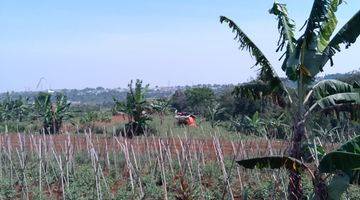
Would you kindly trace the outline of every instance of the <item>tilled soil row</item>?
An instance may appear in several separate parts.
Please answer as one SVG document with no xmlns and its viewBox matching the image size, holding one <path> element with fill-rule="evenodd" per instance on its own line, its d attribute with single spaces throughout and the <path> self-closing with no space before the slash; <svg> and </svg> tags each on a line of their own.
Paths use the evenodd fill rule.
<svg viewBox="0 0 360 200">
<path fill-rule="evenodd" d="M 212 160 L 217 159 L 220 155 L 224 157 L 234 156 L 238 159 L 258 156 L 273 155 L 287 155 L 291 144 L 285 141 L 260 139 L 250 140 L 245 140 L 238 142 L 234 142 L 226 140 L 220 140 L 216 138 L 204 139 L 174 138 L 142 137 L 138 137 L 131 139 L 120 137 L 106 137 L 99 135 L 71 135 L 67 134 L 55 135 L 40 135 L 18 134 L 5 134 L 0 136 L 0 148 L 4 149 L 7 151 L 12 150 L 37 152 L 40 144 L 44 152 L 55 150 L 58 153 L 74 153 L 84 151 L 89 151 L 93 148 L 100 157 L 107 152 L 114 152 L 123 151 L 125 148 L 133 150 L 140 155 L 144 155 L 152 153 L 159 153 L 160 149 L 174 155 L 185 154 L 201 154 L 208 159 Z M 332 144 L 325 149 L 333 149 L 338 145 Z"/>
</svg>

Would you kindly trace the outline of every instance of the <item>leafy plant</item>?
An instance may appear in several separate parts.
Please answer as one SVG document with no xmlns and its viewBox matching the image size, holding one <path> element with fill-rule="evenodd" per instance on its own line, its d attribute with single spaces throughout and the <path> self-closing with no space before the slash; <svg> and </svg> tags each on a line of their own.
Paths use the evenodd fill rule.
<svg viewBox="0 0 360 200">
<path fill-rule="evenodd" d="M 258 135 L 263 136 L 264 135 L 266 131 L 265 128 L 265 124 L 261 118 L 260 117 L 258 112 L 256 112 L 253 116 L 249 117 L 250 116 L 245 116 L 244 118 L 243 127 L 245 127 L 245 131 L 247 132 L 254 133 Z"/>
<path fill-rule="evenodd" d="M 290 128 L 288 124 L 287 123 L 285 113 L 283 113 L 278 116 L 272 116 L 264 119 L 267 133 L 267 136 L 270 138 L 280 138 L 282 139 L 287 138 L 287 133 L 290 132 Z"/>
<path fill-rule="evenodd" d="M 162 98 L 158 98 L 160 99 L 155 99 L 155 100 L 151 102 L 151 106 L 153 111 L 154 111 L 159 115 L 161 124 L 163 124 L 165 114 L 169 111 L 170 101 L 168 99 Z"/>
<path fill-rule="evenodd" d="M 55 102 L 52 102 L 52 96 L 50 93 L 40 92 L 36 98 L 35 99 L 35 108 L 37 116 L 37 117 L 41 119 L 43 126 L 43 131 L 47 134 L 52 134 L 59 133 L 61 127 L 63 122 L 65 119 L 69 119 L 71 116 L 69 112 L 70 104 L 72 104 L 67 101 L 67 97 L 62 94 L 56 94 L 55 98 Z"/>
<path fill-rule="evenodd" d="M 130 91 L 127 94 L 125 102 L 121 102 L 115 99 L 114 98 L 115 104 L 115 111 L 122 112 L 128 115 L 129 122 L 126 125 L 125 129 L 125 133 L 127 137 L 132 137 L 135 135 L 142 135 L 148 131 L 148 126 L 147 121 L 152 119 L 148 114 L 151 109 L 151 106 L 145 97 L 146 93 L 148 89 L 149 85 L 146 85 L 144 88 L 142 85 L 142 80 L 137 79 L 135 84 L 135 88 L 133 88 L 133 82 L 132 80 L 128 86 Z"/>
<path fill-rule="evenodd" d="M 235 90 L 236 93 L 254 98 L 260 98 L 267 97 L 282 106 L 289 106 L 296 110 L 294 117 L 294 132 L 292 142 L 293 145 L 290 156 L 296 159 L 301 159 L 301 148 L 304 137 L 306 133 L 305 125 L 311 114 L 315 111 L 325 111 L 350 112 L 353 118 L 359 117 L 359 107 L 360 101 L 359 84 L 350 85 L 339 81 L 326 80 L 312 86 L 312 82 L 317 74 L 323 70 L 323 68 L 328 61 L 333 65 L 332 58 L 340 49 L 340 44 L 345 44 L 347 48 L 355 42 L 360 33 L 360 10 L 331 38 L 337 24 L 336 13 L 338 7 L 342 4 L 342 0 L 314 0 L 313 6 L 308 19 L 305 24 L 305 32 L 297 39 L 295 39 L 295 23 L 290 18 L 285 4 L 275 2 L 269 12 L 277 17 L 278 23 L 278 27 L 280 35 L 276 51 L 284 51 L 282 58 L 284 58 L 282 69 L 290 80 L 297 82 L 297 91 L 295 96 L 290 94 L 284 84 L 274 70 L 269 61 L 261 51 L 255 44 L 239 27 L 236 23 L 227 17 L 221 16 L 220 23 L 227 23 L 234 33 L 236 34 L 235 39 L 240 45 L 240 49 L 249 51 L 256 61 L 256 65 L 260 65 L 260 71 L 257 81 L 238 86 Z M 303 195 L 301 184 L 301 177 L 296 170 L 291 170 L 290 175 L 289 194 L 289 199 L 301 199 Z M 316 193 L 318 198 L 322 198 L 320 193 Z M 297 103 L 293 103 L 293 99 L 298 99 Z"/>
<path fill-rule="evenodd" d="M 11 183 L 11 180 L 7 178 L 3 178 L 1 179 L 0 180 L 0 189 L 1 187 L 0 194 L 0 199 L 14 199 L 16 196 L 16 190 L 13 183 Z"/>
<path fill-rule="evenodd" d="M 5 98 L 1 103 L 0 101 L 0 122 L 4 123 L 5 125 L 5 132 L 8 132 L 8 123 L 12 121 L 13 122 L 18 122 L 16 123 L 22 122 L 26 119 L 29 118 L 31 112 L 31 108 L 27 98 L 24 98 L 20 97 L 16 99 L 13 99 L 8 93 Z"/>
<path fill-rule="evenodd" d="M 215 103 L 215 102 L 210 105 L 212 106 L 208 106 L 208 114 L 207 119 L 210 123 L 211 127 L 213 128 L 218 125 L 219 125 L 220 121 L 219 119 L 219 115 L 223 113 L 225 110 L 225 108 L 222 108 L 220 104 L 221 103 Z"/>
<path fill-rule="evenodd" d="M 104 112 L 90 111 L 91 112 L 87 112 L 81 116 L 80 121 L 79 119 L 80 124 L 82 124 L 85 128 L 89 128 L 93 130 L 95 129 L 95 123 L 98 122 L 110 122 L 111 120 L 111 116 Z"/>
<path fill-rule="evenodd" d="M 246 168 L 252 169 L 257 168 L 263 169 L 264 168 L 278 169 L 284 167 L 290 171 L 295 171 L 300 173 L 303 170 L 307 170 L 313 179 L 314 189 L 318 194 L 316 194 L 317 199 L 340 199 L 341 195 L 346 191 L 350 184 L 359 184 L 360 154 L 360 136 L 358 136 L 344 144 L 338 149 L 329 153 L 324 155 L 318 165 L 316 170 L 312 171 L 308 166 L 301 161 L 291 157 L 283 156 L 275 156 L 258 158 L 246 159 L 237 161 L 238 164 Z M 327 186 L 322 174 L 329 174 L 333 176 L 325 176 L 332 178 Z M 315 155 L 321 154 L 324 152 L 318 152 L 315 149 Z"/>
</svg>

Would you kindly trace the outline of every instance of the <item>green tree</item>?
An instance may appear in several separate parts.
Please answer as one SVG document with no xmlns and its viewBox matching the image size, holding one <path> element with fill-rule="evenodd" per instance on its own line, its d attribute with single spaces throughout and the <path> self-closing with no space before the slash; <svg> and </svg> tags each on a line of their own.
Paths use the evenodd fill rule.
<svg viewBox="0 0 360 200">
<path fill-rule="evenodd" d="M 215 95 L 212 89 L 207 87 L 196 87 L 194 88 L 190 88 L 185 90 L 184 93 L 186 97 L 186 101 L 188 106 L 189 111 L 198 114 L 205 116 L 208 114 L 208 110 L 212 105 L 215 101 Z"/>
<path fill-rule="evenodd" d="M 70 104 L 68 101 L 66 96 L 60 93 L 55 95 L 55 102 L 52 102 L 52 95 L 49 93 L 44 92 L 40 92 L 36 98 L 35 99 L 35 108 L 37 116 L 37 117 L 41 119 L 43 126 L 43 130 L 45 134 L 52 134 L 59 133 L 60 130 L 62 125 L 63 121 L 70 118 L 71 116 L 69 112 Z"/>
<path fill-rule="evenodd" d="M 184 111 L 186 110 L 188 106 L 187 99 L 185 93 L 181 90 L 176 90 L 174 94 L 171 97 L 170 101 L 170 105 L 174 108 L 179 111 Z"/>
<path fill-rule="evenodd" d="M 21 122 L 28 118 L 31 111 L 31 108 L 27 98 L 19 97 L 16 99 L 14 99 L 8 94 L 7 93 L 5 99 L 1 102 L 0 103 L 0 122 L 3 122 L 5 125 L 5 132 L 8 132 L 8 123 L 11 122 Z"/>
<path fill-rule="evenodd" d="M 128 115 L 129 122 L 126 124 L 125 133 L 127 137 L 132 137 L 135 135 L 141 135 L 145 133 L 149 130 L 148 127 L 147 121 L 152 120 L 148 113 L 151 109 L 151 106 L 145 97 L 146 93 L 148 89 L 149 85 L 146 85 L 144 88 L 142 85 L 142 80 L 137 79 L 135 84 L 135 88 L 133 88 L 133 80 L 128 84 L 129 90 L 126 97 L 126 101 L 122 102 L 114 99 L 115 103 L 115 111 L 119 111 L 124 113 Z"/>
<path fill-rule="evenodd" d="M 269 12 L 277 17 L 280 37 L 276 51 L 284 51 L 282 58 L 284 58 L 282 69 L 290 80 L 297 82 L 296 98 L 290 94 L 285 86 L 274 70 L 269 61 L 261 51 L 255 44 L 233 21 L 226 17 L 220 16 L 220 23 L 227 23 L 236 35 L 235 39 L 239 42 L 241 50 L 247 50 L 256 60 L 256 65 L 260 65 L 260 70 L 257 82 L 238 86 L 239 93 L 258 98 L 265 97 L 269 97 L 275 102 L 288 102 L 282 105 L 287 105 L 292 107 L 295 113 L 294 124 L 294 131 L 290 156 L 295 159 L 301 159 L 301 148 L 306 132 L 305 126 L 309 117 L 314 111 L 321 110 L 329 110 L 346 111 L 351 112 L 355 117 L 358 110 L 353 109 L 353 106 L 360 103 L 360 95 L 358 89 L 358 85 L 351 85 L 338 81 L 324 81 L 313 86 L 313 81 L 316 75 L 323 70 L 324 65 L 329 62 L 333 65 L 332 58 L 340 49 L 340 44 L 345 44 L 347 49 L 356 40 L 360 33 L 360 10 L 331 38 L 338 22 L 335 14 L 342 0 L 314 0 L 310 15 L 305 25 L 304 33 L 297 39 L 295 39 L 295 23 L 289 18 L 286 5 L 275 2 Z M 303 199 L 303 194 L 300 174 L 298 170 L 290 169 L 289 199 Z M 325 185 L 322 177 L 317 176 L 317 197 L 319 199 L 326 199 Z M 309 101 L 312 97 L 315 101 Z M 293 99 L 298 99 L 294 103 Z"/>
</svg>

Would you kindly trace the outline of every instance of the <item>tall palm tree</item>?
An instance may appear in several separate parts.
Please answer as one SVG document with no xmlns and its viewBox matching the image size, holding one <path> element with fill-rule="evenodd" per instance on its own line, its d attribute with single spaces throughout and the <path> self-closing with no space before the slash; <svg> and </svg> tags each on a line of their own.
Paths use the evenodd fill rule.
<svg viewBox="0 0 360 200">
<path fill-rule="evenodd" d="M 292 158 L 301 159 L 301 146 L 306 133 L 305 125 L 311 114 L 318 110 L 334 110 L 348 112 L 352 113 L 352 116 L 357 116 L 358 111 L 352 107 L 360 104 L 360 93 L 358 85 L 350 85 L 339 81 L 331 80 L 322 81 L 313 86 L 313 81 L 316 75 L 323 70 L 324 66 L 329 62 L 333 66 L 332 57 L 341 50 L 340 45 L 344 44 L 346 49 L 355 42 L 360 33 L 360 10 L 333 36 L 337 23 L 336 12 L 338 8 L 343 2 L 342 0 L 314 0 L 310 15 L 305 24 L 304 32 L 297 40 L 295 37 L 295 25 L 293 20 L 288 16 L 288 12 L 285 4 L 275 2 L 269 12 L 277 17 L 279 31 L 280 35 L 277 47 L 276 52 L 284 52 L 280 59 L 283 59 L 282 69 L 290 80 L 297 82 L 297 87 L 296 98 L 290 95 L 284 84 L 274 70 L 268 59 L 249 37 L 242 31 L 236 23 L 227 17 L 221 16 L 220 23 L 227 23 L 234 33 L 236 34 L 235 39 L 240 45 L 240 49 L 249 51 L 256 61 L 256 65 L 260 66 L 260 70 L 256 84 L 250 85 L 240 85 L 237 90 L 241 93 L 253 96 L 271 96 L 275 102 L 280 99 L 287 99 L 287 105 L 296 109 L 296 113 L 293 126 L 294 130 L 290 155 Z M 301 178 L 298 170 L 290 170 L 289 199 L 301 199 L 303 195 L 301 184 Z M 294 103 L 293 99 L 299 99 Z"/>
</svg>

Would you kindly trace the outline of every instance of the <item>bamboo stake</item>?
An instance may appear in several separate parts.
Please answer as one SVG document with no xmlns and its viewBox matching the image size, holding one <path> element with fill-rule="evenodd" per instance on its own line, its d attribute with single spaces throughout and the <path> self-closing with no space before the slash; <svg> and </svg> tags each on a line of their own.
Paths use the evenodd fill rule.
<svg viewBox="0 0 360 200">
<path fill-rule="evenodd" d="M 224 181 L 227 186 L 229 194 L 231 199 L 234 200 L 233 192 L 232 191 L 231 186 L 228 175 L 226 171 L 226 168 L 223 160 L 223 156 L 222 152 L 218 138 L 215 138 L 214 136 L 213 142 L 214 140 L 214 145 L 216 149 L 217 153 L 218 154 L 220 163 L 222 168 L 223 176 Z"/>
<path fill-rule="evenodd" d="M 164 161 L 163 157 L 162 148 L 160 141 L 160 138 L 159 140 L 159 145 L 160 157 L 160 161 L 162 173 L 163 184 L 164 192 L 164 199 L 167 200 L 168 200 L 167 187 L 166 177 L 165 174 Z"/>
<path fill-rule="evenodd" d="M 59 158 L 56 154 L 54 148 L 52 148 L 52 152 L 55 159 L 58 164 L 58 165 L 60 169 L 60 173 L 61 185 L 63 198 L 64 200 L 66 199 L 65 196 L 64 178 L 64 172 L 63 170 L 61 157 L 59 154 Z"/>
<path fill-rule="evenodd" d="M 131 144 L 131 149 L 133 156 L 134 160 L 135 168 L 138 173 L 140 172 L 137 162 L 136 156 L 132 145 Z M 141 196 L 140 200 L 141 199 L 145 196 L 145 194 L 143 190 L 141 179 L 141 176 L 139 175 L 136 177 L 138 177 L 140 192 Z"/>
<path fill-rule="evenodd" d="M 241 191 L 244 191 L 244 187 L 242 181 L 240 170 L 240 168 L 237 164 L 236 169 L 237 167 L 237 171 L 240 187 Z M 237 156 L 239 152 L 235 149 L 235 147 L 234 142 L 231 142 L 232 147 L 234 155 Z"/>
</svg>

